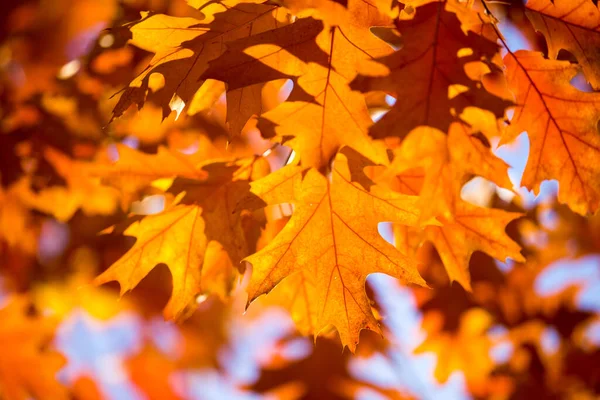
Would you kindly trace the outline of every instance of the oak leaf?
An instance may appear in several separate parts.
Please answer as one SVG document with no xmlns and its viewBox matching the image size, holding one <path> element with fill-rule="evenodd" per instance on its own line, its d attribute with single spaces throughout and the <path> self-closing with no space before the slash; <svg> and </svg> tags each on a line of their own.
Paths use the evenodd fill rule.
<svg viewBox="0 0 600 400">
<path fill-rule="evenodd" d="M 254 115 L 259 115 L 263 112 L 262 97 L 262 93 L 265 83 L 259 83 L 227 92 L 227 119 L 229 127 L 229 132 L 232 137 L 239 136 L 247 121 Z"/>
<path fill-rule="evenodd" d="M 482 251 L 499 260 L 504 261 L 509 257 L 518 262 L 525 262 L 524 258 L 520 253 L 520 246 L 511 239 L 505 232 L 506 226 L 513 220 L 522 216 L 521 214 L 507 212 L 503 210 L 477 207 L 463 201 L 458 201 L 452 221 L 442 221 L 442 226 L 430 226 L 425 229 L 425 235 L 435 246 L 442 260 L 451 281 L 457 281 L 467 290 L 472 291 L 469 270 L 469 262 L 473 253 L 477 251 Z"/>
<path fill-rule="evenodd" d="M 303 166 L 319 168 L 325 167 L 341 147 L 348 145 L 374 161 L 383 163 L 387 161 L 384 148 L 371 142 L 366 133 L 372 124 L 363 96 L 350 90 L 347 84 L 357 75 L 357 67 L 365 61 L 391 54 L 392 48 L 369 31 L 370 26 L 390 23 L 390 19 L 374 10 L 374 4 L 354 0 L 349 2 L 347 11 L 334 18 L 337 25 L 323 29 L 323 23 L 312 18 L 301 19 L 289 26 L 229 44 L 230 49 L 220 58 L 213 62 L 206 76 L 225 81 L 233 89 L 266 80 L 280 78 L 284 72 L 288 75 L 300 75 L 288 100 L 260 117 L 258 126 L 264 137 L 275 137 L 296 150 Z M 303 30 L 302 35 L 296 35 L 297 29 L 301 24 L 309 26 L 309 30 Z M 314 40 L 318 51 L 311 51 L 314 46 Z"/>
<path fill-rule="evenodd" d="M 126 200 L 135 198 L 136 194 L 153 181 L 160 179 L 180 177 L 202 180 L 207 178 L 208 174 L 203 170 L 198 158 L 202 159 L 205 154 L 201 154 L 200 157 L 188 155 L 160 146 L 156 154 L 147 154 L 118 143 L 115 147 L 119 158 L 113 163 L 91 163 L 85 167 L 90 175 L 102 178 L 102 183 L 118 188 Z"/>
<path fill-rule="evenodd" d="M 530 142 L 529 158 L 523 176 L 522 185 L 539 193 L 541 182 L 547 179 L 556 179 L 559 183 L 559 201 L 566 204 L 579 214 L 595 213 L 600 207 L 600 135 L 597 125 L 600 118 L 600 93 L 586 93 L 578 90 L 569 83 L 580 68 L 568 62 L 544 59 L 541 53 L 522 51 L 508 53 L 505 57 L 509 87 L 514 93 L 517 105 L 510 125 L 503 136 L 503 143 L 512 141 L 522 132 L 527 131 Z"/>
<path fill-rule="evenodd" d="M 365 292 L 365 280 L 370 273 L 382 272 L 398 278 L 405 283 L 426 284 L 417 272 L 415 263 L 401 254 L 381 237 L 376 229 L 379 221 L 395 221 L 402 224 L 415 225 L 418 219 L 415 197 L 401 195 L 373 186 L 369 192 L 361 184 L 351 182 L 347 157 L 338 154 L 334 165 L 331 183 L 316 170 L 295 166 L 288 166 L 252 184 L 252 192 L 268 204 L 291 203 L 295 205 L 294 213 L 285 228 L 265 248 L 245 259 L 254 266 L 248 289 L 250 301 L 291 279 L 297 282 L 298 274 L 304 274 L 314 286 L 314 294 L 304 295 L 308 315 L 314 315 L 314 333 L 318 334 L 325 326 L 332 325 L 339 331 L 342 343 L 354 349 L 362 328 L 380 331 Z"/>
<path fill-rule="evenodd" d="M 202 211 L 200 207 L 192 205 L 180 205 L 160 214 L 147 216 L 140 221 L 134 223 L 125 230 L 124 235 L 133 236 L 137 239 L 133 247 L 107 270 L 93 281 L 97 285 L 112 281 L 119 281 L 121 295 L 131 290 L 153 269 L 160 263 L 166 264 L 171 272 L 173 285 L 173 293 L 164 311 L 166 319 L 181 319 L 186 317 L 190 306 L 194 301 L 197 294 L 201 291 L 200 272 L 207 244 L 207 240 L 204 231 L 205 226 L 204 221 L 201 217 Z"/>
<path fill-rule="evenodd" d="M 259 4 L 238 4 L 230 8 L 222 7 L 215 3 L 202 10 L 206 17 L 202 20 L 188 17 L 173 17 L 161 14 L 157 15 L 143 14 L 142 19 L 128 26 L 132 35 L 131 44 L 151 52 L 155 53 L 150 65 L 134 80 L 121 96 L 113 112 L 113 117 L 118 117 L 135 102 L 140 108 L 148 98 L 160 105 L 163 111 L 163 118 L 171 113 L 171 102 L 175 95 L 185 104 L 189 103 L 204 81 L 200 79 L 207 68 L 209 61 L 221 55 L 225 49 L 224 43 L 273 29 L 286 23 L 287 18 L 284 12 L 278 6 Z M 155 73 L 162 76 L 162 85 L 151 82 L 151 78 Z"/>
<path fill-rule="evenodd" d="M 549 58 L 556 59 L 560 50 L 565 49 L 574 55 L 580 64 L 587 79 L 595 89 L 600 89 L 600 39 L 600 11 L 597 4 L 590 0 L 575 1 L 571 0 L 528 0 L 526 6 L 526 14 L 534 26 L 536 30 L 543 33 L 547 41 Z"/>
<path fill-rule="evenodd" d="M 219 242 L 232 261 L 236 265 L 255 248 L 253 244 L 259 236 L 259 232 L 246 229 L 247 218 L 253 218 L 244 212 L 244 208 L 239 208 L 239 203 L 248 196 L 250 188 L 249 181 L 266 175 L 264 170 L 268 171 L 268 166 L 263 158 L 250 158 L 231 165 L 227 163 L 217 162 L 205 166 L 204 170 L 208 172 L 209 178 L 203 181 L 178 178 L 168 190 L 176 194 L 185 192 L 181 202 L 188 204 L 196 204 L 202 207 L 203 213 L 203 218 L 206 222 L 205 232 L 208 239 Z"/>
<path fill-rule="evenodd" d="M 300 333 L 304 335 L 316 335 L 319 331 L 318 327 L 319 322 L 318 305 L 315 304 L 318 295 L 316 279 L 310 271 L 299 271 L 286 278 L 274 287 L 272 291 L 268 293 L 265 300 L 266 304 L 274 305 L 285 308 L 290 314 Z"/>
<path fill-rule="evenodd" d="M 470 78 L 465 71 L 465 65 L 472 62 L 484 62 L 489 64 L 498 51 L 498 47 L 493 41 L 472 31 L 464 32 L 460 21 L 455 13 L 447 10 L 445 2 L 436 2 L 417 7 L 413 19 L 396 21 L 397 28 L 402 35 L 403 47 L 391 55 L 377 60 L 387 68 L 387 72 L 378 72 L 374 64 L 351 83 L 351 88 L 365 92 L 376 90 L 383 90 L 395 96 L 396 102 L 389 112 L 380 119 L 371 130 L 371 135 L 376 138 L 391 136 L 403 137 L 414 128 L 421 125 L 431 126 L 446 132 L 450 124 L 465 108 L 471 106 L 485 108 L 493 112 L 497 117 L 501 117 L 509 103 L 489 93 L 481 83 Z"/>
<path fill-rule="evenodd" d="M 298 88 L 293 90 L 288 100 L 262 116 L 257 126 L 266 137 L 276 135 L 296 151 L 302 164 L 309 167 L 325 168 L 339 149 L 345 145 L 359 151 L 365 156 L 378 163 L 387 163 L 387 157 L 383 145 L 371 141 L 367 134 L 372 123 L 363 96 L 350 90 L 348 86 L 349 78 L 355 75 L 356 54 L 360 52 L 356 43 L 359 35 L 351 36 L 352 32 L 345 32 L 338 26 L 331 31 L 323 31 L 317 38 L 317 43 L 322 47 L 330 47 L 329 64 L 326 68 L 314 63 L 309 65 L 308 71 L 297 80 Z M 364 47 L 376 54 L 378 50 L 372 44 L 369 48 L 365 43 Z M 378 41 L 373 35 L 371 41 Z M 371 35 L 367 31 L 362 35 Z M 382 41 L 381 46 L 386 46 Z"/>
<path fill-rule="evenodd" d="M 508 165 L 493 154 L 486 139 L 476 132 L 475 133 L 465 124 L 456 122 L 451 125 L 447 134 L 437 129 L 423 126 L 415 129 L 409 133 L 395 153 L 395 158 L 389 168 L 380 179 L 384 179 L 396 189 L 405 194 L 419 193 L 423 221 L 440 215 L 451 221 L 456 201 L 464 184 L 473 176 L 480 176 L 489 180 L 504 188 L 511 189 L 512 185 L 507 173 Z M 419 177 L 424 178 L 421 183 Z"/>
<path fill-rule="evenodd" d="M 419 246 L 426 241 L 430 241 L 435 247 L 442 261 L 450 281 L 457 281 L 465 289 L 471 292 L 472 286 L 469 269 L 470 261 L 474 252 L 481 251 L 499 260 L 504 261 L 509 257 L 518 262 L 525 262 L 524 258 L 520 252 L 521 248 L 505 232 L 506 226 L 512 221 L 522 216 L 521 214 L 513 213 L 498 209 L 478 207 L 459 199 L 455 203 L 455 208 L 451 219 L 440 217 L 441 226 L 428 226 L 422 231 L 409 227 L 398 225 L 394 226 L 395 245 L 404 254 L 414 257 L 418 256 Z"/>
<path fill-rule="evenodd" d="M 524 261 L 518 245 L 509 238 L 505 231 L 506 225 L 522 215 L 515 213 L 510 213 L 503 210 L 478 207 L 461 200 L 461 189 L 470 177 L 477 175 L 492 180 L 500 186 L 508 188 L 512 186 L 507 174 L 508 164 L 495 156 L 478 135 L 472 134 L 467 126 L 461 123 L 453 123 L 447 135 L 436 129 L 428 127 L 415 128 L 404 140 L 389 169 L 375 179 L 383 181 L 392 189 L 401 193 L 419 196 L 421 219 L 436 217 L 442 224 L 438 226 L 426 226 L 422 232 L 411 227 L 395 226 L 396 245 L 403 254 L 415 256 L 418 246 L 425 241 L 431 241 L 439 253 L 451 281 L 458 281 L 466 290 L 471 290 L 469 262 L 474 251 L 482 251 L 500 260 L 510 257 L 518 261 Z"/>
<path fill-rule="evenodd" d="M 121 295 L 134 288 L 159 263 L 165 263 L 171 272 L 173 283 L 173 293 L 164 311 L 165 318 L 179 320 L 189 317 L 190 306 L 201 291 L 222 293 L 231 274 L 231 262 L 237 263 L 252 250 L 251 241 L 246 240 L 248 233 L 244 226 L 243 210 L 236 210 L 237 203 L 247 195 L 250 188 L 248 181 L 258 160 L 252 159 L 246 163 L 242 160 L 240 166 L 215 163 L 204 166 L 204 171 L 209 174 L 207 179 L 199 180 L 178 178 L 169 189 L 176 194 L 184 193 L 177 199 L 185 204 L 177 204 L 160 214 L 147 216 L 131 225 L 124 231 L 124 235 L 137 237 L 133 247 L 107 270 L 95 279 L 96 285 L 117 280 L 121 287 Z M 227 253 L 228 259 L 221 256 L 221 246 Z M 204 284 L 200 283 L 203 276 L 212 280 Z M 219 246 L 209 245 L 211 241 L 217 241 Z M 216 273 L 215 268 L 223 273 Z M 208 271 L 202 270 L 205 265 Z"/>
<path fill-rule="evenodd" d="M 317 313 L 313 312 L 311 301 L 316 295 L 316 289 L 314 278 L 304 271 L 300 271 L 281 282 L 266 296 L 260 298 L 251 305 L 257 304 L 261 305 L 265 304 L 269 305 L 273 305 L 285 308 L 290 314 L 297 327 L 298 331 L 304 335 L 310 335 L 315 333 L 317 321 Z M 257 250 L 260 250 L 268 245 L 283 229 L 289 220 L 289 218 L 286 217 L 268 221 L 261 235 L 257 244 Z"/>
<path fill-rule="evenodd" d="M 227 50 L 217 58 L 211 61 L 202 78 L 214 79 L 227 83 L 227 90 L 234 90 L 259 83 L 281 79 L 289 79 L 301 76 L 305 73 L 308 63 L 312 62 L 324 66 L 328 65 L 328 55 L 316 45 L 315 38 L 325 29 L 322 21 L 309 17 L 298 19 L 293 23 L 275 29 L 232 41 L 227 43 Z"/>
</svg>

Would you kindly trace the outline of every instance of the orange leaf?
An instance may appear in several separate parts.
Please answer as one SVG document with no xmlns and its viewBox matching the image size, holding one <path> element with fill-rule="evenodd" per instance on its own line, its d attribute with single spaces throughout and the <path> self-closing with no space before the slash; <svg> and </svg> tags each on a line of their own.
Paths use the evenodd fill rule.
<svg viewBox="0 0 600 400">
<path fill-rule="evenodd" d="M 600 208 L 600 136 L 597 125 L 600 118 L 600 93 L 585 93 L 578 90 L 569 83 L 578 71 L 577 66 L 565 61 L 556 61 L 544 59 L 541 53 L 519 51 L 505 55 L 509 87 L 514 92 L 517 105 L 511 123 L 503 138 L 503 142 L 514 140 L 520 133 L 527 131 L 530 142 L 529 159 L 523 175 L 522 184 L 538 193 L 542 181 L 555 178 L 559 183 L 559 201 L 566 204 L 579 214 L 594 213 Z"/>
<path fill-rule="evenodd" d="M 377 60 L 388 68 L 389 74 L 379 73 L 375 74 L 370 70 L 365 70 L 366 75 L 360 75 L 352 82 L 351 88 L 365 92 L 376 90 L 383 90 L 396 96 L 396 102 L 390 111 L 380 119 L 371 131 L 371 135 L 376 138 L 391 136 L 403 137 L 414 128 L 421 125 L 433 126 L 445 132 L 453 120 L 467 107 L 472 106 L 485 108 L 492 111 L 496 116 L 501 117 L 509 103 L 487 92 L 480 83 L 469 78 L 464 69 L 467 63 L 478 61 L 490 61 L 498 51 L 498 46 L 492 41 L 471 31 L 466 34 L 462 31 L 461 23 L 456 14 L 445 9 L 445 2 L 427 4 L 417 8 L 415 17 L 410 20 L 401 20 L 396 23 L 403 39 L 403 47 L 393 54 Z M 461 89 L 452 93 L 451 87 L 457 87 Z M 470 49 L 466 53 L 463 49 Z"/>
<path fill-rule="evenodd" d="M 381 179 L 386 179 L 395 189 L 403 193 L 420 193 L 421 219 L 426 220 L 440 215 L 451 221 L 454 212 L 456 199 L 460 197 L 460 191 L 462 187 L 472 175 L 480 176 L 492 181 L 501 187 L 512 188 L 507 172 L 508 165 L 492 153 L 485 140 L 481 135 L 471 133 L 469 127 L 461 123 L 453 123 L 450 127 L 447 135 L 437 129 L 428 127 L 419 127 L 410 132 L 403 141 L 390 168 Z M 421 185 L 417 184 L 419 175 L 425 177 Z M 425 174 L 423 175 L 417 168 L 425 168 Z"/>
<path fill-rule="evenodd" d="M 372 11 L 373 5 L 367 2 L 353 0 L 348 3 L 348 11 L 335 18 L 338 26 L 322 30 L 323 24 L 311 18 L 300 19 L 294 24 L 232 43 L 227 53 L 213 62 L 206 76 L 225 81 L 233 89 L 280 77 L 300 75 L 288 100 L 261 117 L 258 127 L 266 138 L 276 136 L 296 151 L 303 166 L 319 168 L 327 166 L 338 150 L 344 146 L 349 146 L 376 162 L 385 163 L 387 159 L 383 146 L 373 143 L 366 134 L 372 123 L 363 96 L 350 90 L 347 83 L 357 75 L 357 66 L 366 61 L 390 54 L 393 49 L 370 32 L 370 26 L 390 22 L 385 16 Z M 300 25 L 308 27 L 299 34 Z M 313 40 L 317 42 L 316 52 Z"/>
<path fill-rule="evenodd" d="M 600 11 L 597 4 L 594 4 L 592 0 L 583 0 L 579 1 L 571 0 L 528 0 L 526 5 L 527 9 L 526 14 L 536 29 L 544 34 L 547 41 L 549 57 L 556 59 L 560 50 L 565 49 L 574 55 L 582 67 L 587 79 L 595 89 L 600 89 L 600 54 L 598 50 L 600 46 Z"/>
<path fill-rule="evenodd" d="M 333 325 L 338 329 L 343 344 L 354 350 L 361 329 L 366 328 L 379 331 L 378 324 L 371 310 L 364 286 L 366 277 L 372 273 L 381 272 L 394 276 L 406 283 L 426 284 L 417 271 L 413 261 L 405 257 L 379 235 L 376 223 L 383 221 L 395 221 L 402 224 L 415 225 L 418 219 L 415 197 L 399 195 L 375 186 L 368 192 L 361 185 L 351 182 L 347 158 L 341 154 L 336 159 L 331 183 L 315 170 L 288 166 L 252 184 L 252 192 L 269 204 L 291 202 L 296 206 L 292 217 L 283 230 L 264 248 L 246 259 L 254 268 L 248 289 L 250 301 L 261 295 L 270 291 L 281 282 L 286 285 L 290 279 L 297 280 L 299 274 L 304 274 L 305 281 L 314 287 L 314 293 L 305 297 L 305 303 L 309 314 L 314 314 L 315 325 L 313 332 L 317 334 L 328 325 Z"/>
<path fill-rule="evenodd" d="M 525 262 L 524 258 L 520 253 L 520 246 L 507 236 L 505 231 L 506 225 L 515 219 L 521 217 L 521 214 L 507 212 L 502 210 L 477 207 L 463 201 L 459 201 L 456 206 L 453 221 L 445 221 L 441 227 L 433 226 L 427 227 L 425 231 L 426 236 L 435 246 L 442 260 L 451 281 L 457 281 L 467 290 L 471 291 L 471 285 L 469 271 L 469 261 L 474 251 L 482 251 L 499 260 L 504 261 L 509 257 L 518 262 Z"/>
</svg>

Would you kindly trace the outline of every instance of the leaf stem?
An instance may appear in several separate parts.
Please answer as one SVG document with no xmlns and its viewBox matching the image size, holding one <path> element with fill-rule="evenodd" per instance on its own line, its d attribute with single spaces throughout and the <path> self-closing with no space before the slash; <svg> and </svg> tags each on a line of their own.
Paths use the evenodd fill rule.
<svg viewBox="0 0 600 400">
<path fill-rule="evenodd" d="M 491 11 L 487 3 L 487 0 L 481 0 L 482 3 L 486 13 L 487 14 L 492 17 L 493 20 L 491 24 L 493 28 L 505 49 L 512 55 L 514 55 L 514 52 L 510 49 L 503 36 L 496 24 L 499 22 L 499 21 Z"/>
</svg>

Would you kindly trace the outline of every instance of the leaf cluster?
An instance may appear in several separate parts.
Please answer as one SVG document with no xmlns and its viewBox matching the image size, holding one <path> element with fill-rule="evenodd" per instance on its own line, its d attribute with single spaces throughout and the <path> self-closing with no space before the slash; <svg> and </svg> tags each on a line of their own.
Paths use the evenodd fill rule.
<svg viewBox="0 0 600 400">
<path fill-rule="evenodd" d="M 599 350 L 582 333 L 598 316 L 577 306 L 578 287 L 568 287 L 552 296 L 540 295 L 535 283 L 559 260 L 597 254 L 600 194 L 600 10 L 593 0 L 531 0 L 499 5 L 480 0 L 277 0 L 154 2 L 92 4 L 83 0 L 61 0 L 60 12 L 49 14 L 46 5 L 11 6 L 0 52 L 2 71 L 0 158 L 0 235 L 3 290 L 12 296 L 1 312 L 10 323 L 0 330 L 5 343 L 19 342 L 19 350 L 6 349 L 8 363 L 0 360 L 0 395 L 11 399 L 83 397 L 97 390 L 92 380 L 61 385 L 54 379 L 62 358 L 44 346 L 57 322 L 26 310 L 28 303 L 40 312 L 49 307 L 65 322 L 78 306 L 105 321 L 128 308 L 148 320 L 161 308 L 165 319 L 179 322 L 181 352 L 170 358 L 150 339 L 128 362 L 132 381 L 156 398 L 179 398 L 163 376 L 203 365 L 219 365 L 217 351 L 236 342 L 226 325 L 237 323 L 243 310 L 260 314 L 274 306 L 285 308 L 299 334 L 313 336 L 317 346 L 307 359 L 263 366 L 262 379 L 247 390 L 280 394 L 284 397 L 352 396 L 367 387 L 389 397 L 405 397 L 406 391 L 386 390 L 352 376 L 349 369 L 355 351 L 393 357 L 393 345 L 371 333 L 393 339 L 393 308 L 383 306 L 382 294 L 369 294 L 368 276 L 385 273 L 410 290 L 419 309 L 426 338 L 415 352 L 437 352 L 436 379 L 445 382 L 453 371 L 461 371 L 473 397 L 517 397 L 543 392 L 546 397 L 591 396 L 598 392 L 598 376 L 578 364 L 593 364 Z M 525 131 L 529 146 L 522 179 L 509 178 L 509 164 L 497 154 L 521 142 Z M 529 205 L 522 199 L 523 188 L 538 194 L 546 180 L 558 181 L 556 201 Z M 500 326 L 515 350 L 509 359 L 497 363 L 488 355 L 498 340 L 489 333 Z M 548 329 L 558 332 L 558 350 L 550 352 L 540 344 Z M 121 296 L 132 303 L 109 307 L 112 281 L 118 282 Z M 508 25 L 528 40 L 527 49 L 519 49 Z M 331 376 L 309 372 L 329 359 Z M 36 366 L 30 373 L 16 374 L 9 364 Z M 333 377 L 343 383 L 335 391 L 320 380 Z M 543 212 L 551 213 L 557 221 L 547 224 Z M 299 338 L 292 332 L 278 346 Z M 52 291 L 62 284 L 64 296 Z M 52 328 L 32 329 L 39 322 Z M 67 295 L 75 286 L 85 291 Z"/>
</svg>

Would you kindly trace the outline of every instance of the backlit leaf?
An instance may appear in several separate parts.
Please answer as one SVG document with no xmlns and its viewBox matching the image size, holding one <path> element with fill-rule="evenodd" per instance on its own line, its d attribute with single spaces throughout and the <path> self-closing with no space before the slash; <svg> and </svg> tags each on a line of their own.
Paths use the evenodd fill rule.
<svg viewBox="0 0 600 400">
<path fill-rule="evenodd" d="M 536 29 L 544 34 L 547 40 L 549 57 L 556 59 L 560 50 L 564 49 L 574 54 L 582 67 L 587 79 L 595 89 L 600 89 L 600 40 L 600 11 L 597 4 L 590 0 L 573 1 L 569 0 L 528 0 L 526 5 L 527 9 L 526 13 Z"/>
<path fill-rule="evenodd" d="M 269 204 L 291 202 L 296 206 L 291 220 L 269 245 L 246 259 L 252 264 L 253 272 L 248 290 L 250 301 L 261 295 L 270 291 L 278 284 L 286 284 L 286 279 L 298 279 L 297 274 L 304 274 L 314 286 L 314 296 L 299 295 L 307 297 L 306 306 L 316 315 L 313 333 L 317 334 L 328 325 L 334 325 L 339 332 L 343 343 L 354 350 L 361 329 L 379 330 L 378 324 L 371 311 L 364 287 L 366 278 L 370 273 L 382 272 L 398 278 L 405 283 L 424 284 L 413 261 L 403 256 L 380 236 L 377 230 L 377 222 L 390 221 L 411 225 L 417 222 L 416 198 L 397 194 L 374 187 L 368 192 L 361 185 L 351 182 L 346 156 L 339 155 L 334 166 L 332 181 L 328 181 L 314 169 L 304 170 L 300 167 L 288 167 L 252 184 L 252 192 Z"/>
<path fill-rule="evenodd" d="M 578 67 L 565 61 L 545 60 L 540 53 L 522 51 L 506 54 L 505 60 L 509 85 L 515 96 L 517 106 L 509 127 L 502 141 L 507 142 L 516 138 L 520 133 L 527 131 L 530 142 L 529 158 L 523 177 L 522 184 L 538 193 L 542 182 L 547 179 L 556 179 L 559 183 L 559 201 L 567 204 L 575 211 L 582 214 L 595 213 L 600 207 L 600 133 L 597 125 L 600 118 L 600 93 L 583 93 L 569 83 L 578 71 Z"/>
</svg>

